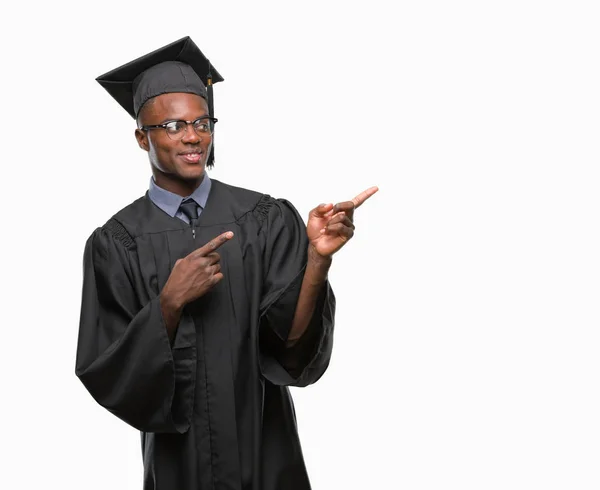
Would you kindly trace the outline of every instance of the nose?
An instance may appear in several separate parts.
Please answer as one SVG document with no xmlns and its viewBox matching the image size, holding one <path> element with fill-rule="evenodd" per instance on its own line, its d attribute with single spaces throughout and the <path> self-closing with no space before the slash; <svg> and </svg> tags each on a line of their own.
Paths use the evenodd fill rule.
<svg viewBox="0 0 600 490">
<path fill-rule="evenodd" d="M 188 143 L 193 144 L 199 142 L 201 139 L 197 132 L 196 132 L 191 124 L 187 124 L 183 135 L 182 140 L 184 143 Z"/>
</svg>

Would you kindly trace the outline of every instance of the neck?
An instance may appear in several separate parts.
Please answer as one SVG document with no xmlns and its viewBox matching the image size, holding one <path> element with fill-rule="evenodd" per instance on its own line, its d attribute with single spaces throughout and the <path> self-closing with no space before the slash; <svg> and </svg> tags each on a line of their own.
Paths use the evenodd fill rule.
<svg viewBox="0 0 600 490">
<path fill-rule="evenodd" d="M 204 171 L 199 178 L 190 180 L 183 180 L 175 179 L 171 176 L 160 172 L 160 171 L 153 172 L 155 183 L 160 187 L 168 191 L 183 197 L 189 196 L 199 187 L 203 180 L 205 174 Z"/>
</svg>

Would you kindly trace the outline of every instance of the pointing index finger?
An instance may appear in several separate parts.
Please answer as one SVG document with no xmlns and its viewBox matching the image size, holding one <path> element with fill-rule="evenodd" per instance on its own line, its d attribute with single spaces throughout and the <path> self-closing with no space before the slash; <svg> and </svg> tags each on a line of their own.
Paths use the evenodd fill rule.
<svg viewBox="0 0 600 490">
<path fill-rule="evenodd" d="M 213 252 L 233 237 L 233 232 L 228 231 L 216 237 L 211 240 L 203 246 L 197 249 L 194 254 L 197 256 L 205 256 Z"/>
<path fill-rule="evenodd" d="M 369 198 L 373 195 L 379 190 L 377 186 L 373 186 L 364 191 L 352 199 L 352 203 L 353 201 L 355 205 L 355 208 L 357 208 L 361 205 Z"/>
</svg>

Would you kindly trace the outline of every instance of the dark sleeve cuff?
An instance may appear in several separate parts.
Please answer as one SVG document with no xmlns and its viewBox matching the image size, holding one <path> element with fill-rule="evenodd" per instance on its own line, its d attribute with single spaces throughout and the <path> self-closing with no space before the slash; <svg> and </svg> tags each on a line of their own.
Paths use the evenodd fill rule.
<svg viewBox="0 0 600 490">
<path fill-rule="evenodd" d="M 315 382 L 322 376 L 328 366 L 332 351 L 335 303 L 335 297 L 329 283 L 327 281 L 318 297 L 314 312 L 307 328 L 303 335 L 290 347 L 286 347 L 286 342 L 274 334 L 271 329 L 265 328 L 261 333 L 260 357 L 261 361 L 261 370 L 265 378 L 276 385 L 306 386 Z"/>
</svg>

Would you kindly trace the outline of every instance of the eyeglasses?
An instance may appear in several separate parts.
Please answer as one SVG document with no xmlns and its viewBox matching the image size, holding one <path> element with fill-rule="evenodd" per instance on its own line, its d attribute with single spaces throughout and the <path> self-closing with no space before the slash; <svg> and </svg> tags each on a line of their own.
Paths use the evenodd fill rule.
<svg viewBox="0 0 600 490">
<path fill-rule="evenodd" d="M 140 129 L 146 131 L 152 129 L 163 128 L 169 137 L 174 140 L 181 140 L 187 131 L 187 125 L 190 124 L 198 136 L 208 135 L 212 135 L 214 128 L 214 124 L 219 120 L 216 118 L 212 118 L 208 116 L 202 116 L 193 121 L 176 120 L 164 122 L 163 124 L 142 126 Z"/>
</svg>

